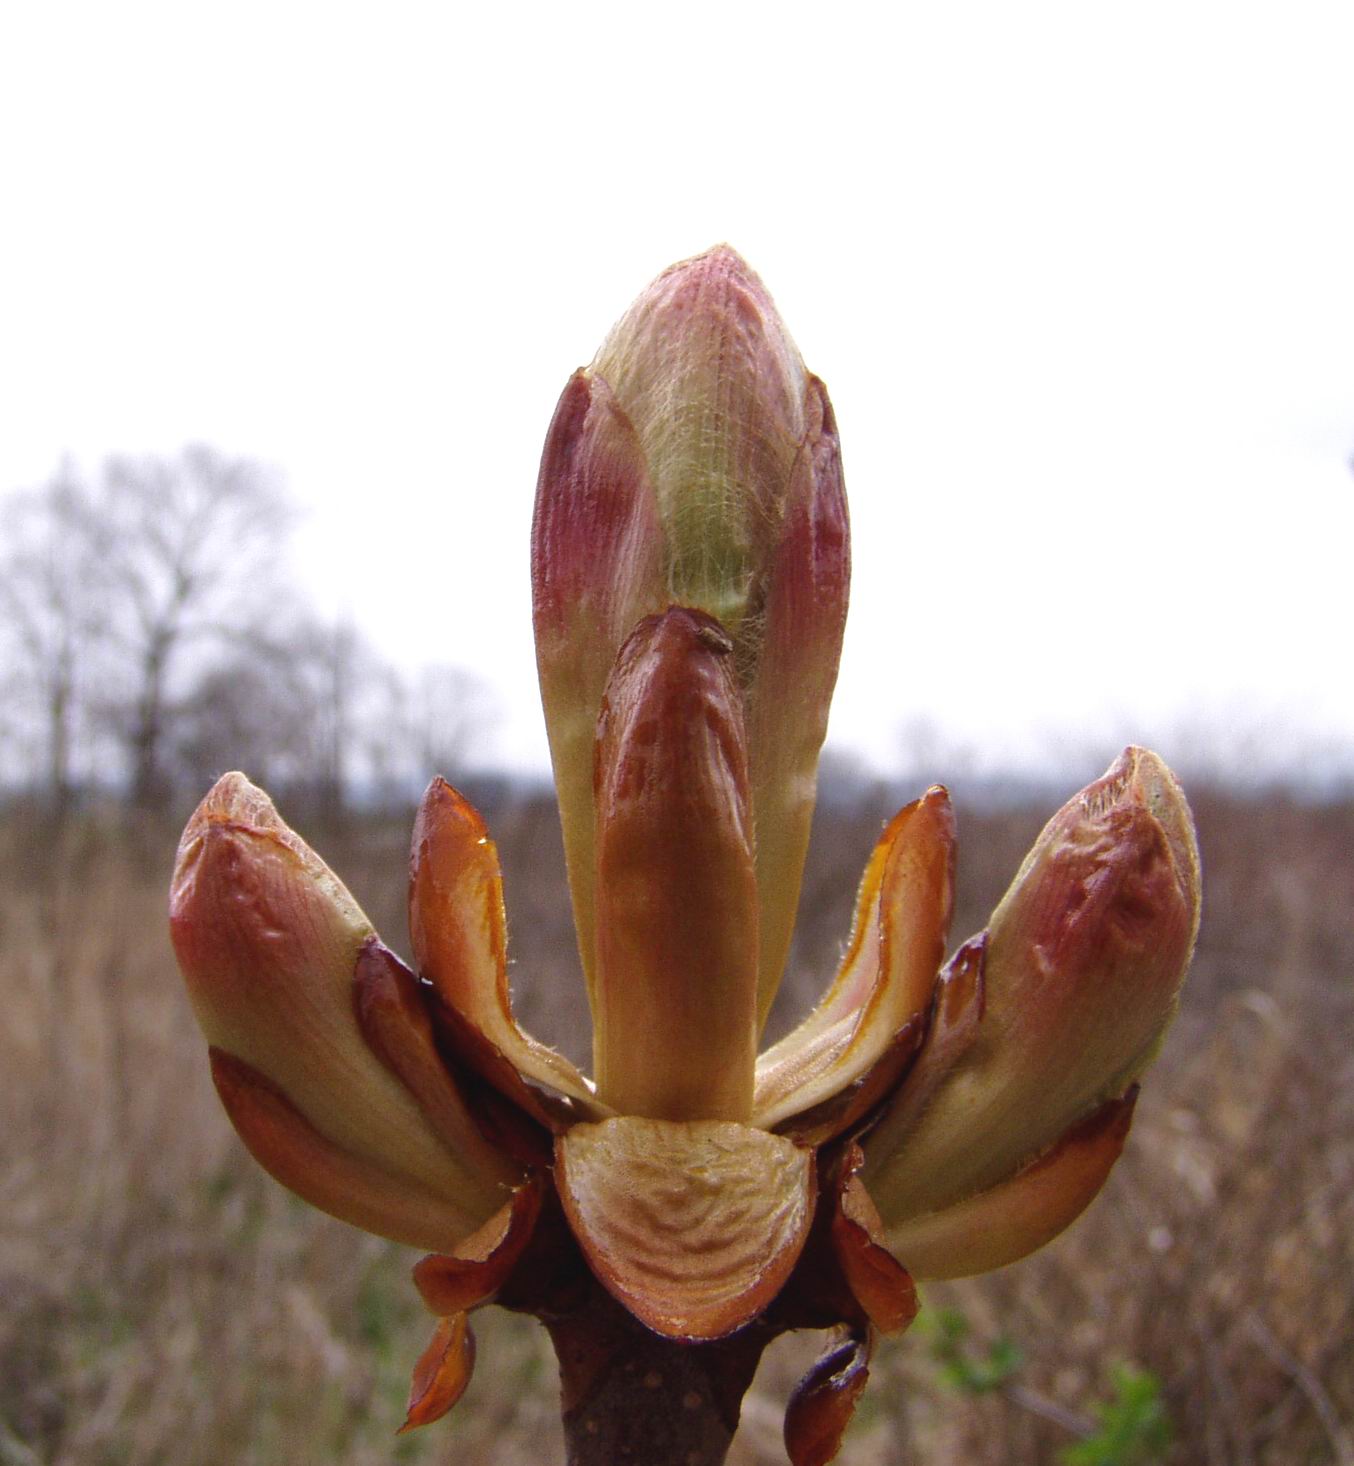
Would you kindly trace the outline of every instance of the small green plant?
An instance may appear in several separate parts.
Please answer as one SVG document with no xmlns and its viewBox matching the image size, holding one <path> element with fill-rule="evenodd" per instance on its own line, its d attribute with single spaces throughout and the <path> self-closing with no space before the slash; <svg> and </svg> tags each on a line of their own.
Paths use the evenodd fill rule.
<svg viewBox="0 0 1354 1466">
<path fill-rule="evenodd" d="M 1113 1367 L 1110 1377 L 1112 1398 L 1091 1406 L 1088 1414 L 1067 1408 L 1017 1382 L 1024 1360 L 1017 1343 L 1003 1334 L 985 1348 L 971 1340 L 972 1327 L 961 1310 L 950 1308 L 921 1314 L 922 1325 L 930 1334 L 929 1347 L 943 1383 L 958 1393 L 970 1397 L 1000 1392 L 1014 1404 L 1055 1422 L 1081 1438 L 1058 1453 L 1059 1466 L 1155 1466 L 1173 1437 L 1159 1379 L 1151 1372 L 1126 1363 Z"/>
<path fill-rule="evenodd" d="M 1114 1367 L 1111 1373 L 1112 1398 L 1107 1402 L 1094 1406 L 1092 1412 L 1098 1425 L 1094 1433 L 1059 1453 L 1060 1466 L 1151 1466 L 1170 1443 L 1172 1433 L 1159 1379 L 1151 1372 L 1126 1363 Z"/>
<path fill-rule="evenodd" d="M 931 1333 L 930 1350 L 939 1367 L 942 1379 L 952 1388 L 964 1395 L 978 1395 L 995 1391 L 1011 1380 L 1023 1365 L 1023 1357 L 1017 1345 L 1007 1335 L 1000 1336 L 981 1354 L 969 1342 L 971 1326 L 961 1310 L 950 1308 L 921 1316 L 928 1320 Z"/>
</svg>

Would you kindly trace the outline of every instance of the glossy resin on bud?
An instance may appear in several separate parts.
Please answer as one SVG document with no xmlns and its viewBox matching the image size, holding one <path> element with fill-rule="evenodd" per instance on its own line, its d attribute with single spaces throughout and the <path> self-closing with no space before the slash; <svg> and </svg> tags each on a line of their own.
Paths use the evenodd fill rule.
<svg viewBox="0 0 1354 1466">
<path fill-rule="evenodd" d="M 596 1007 L 596 946 L 593 743 L 603 692 L 622 642 L 640 619 L 675 604 L 704 612 L 719 622 L 732 643 L 731 665 L 744 710 L 759 909 L 757 1009 L 759 1025 L 768 1013 L 788 950 L 815 793 L 816 771 L 840 649 L 849 576 L 848 534 L 835 422 L 822 383 L 807 373 L 763 284 L 734 250 L 722 246 L 664 271 L 614 327 L 591 367 L 574 375 L 562 397 L 543 452 L 533 529 L 532 572 L 538 664 L 559 797 L 580 948 L 591 997 Z"/>
</svg>

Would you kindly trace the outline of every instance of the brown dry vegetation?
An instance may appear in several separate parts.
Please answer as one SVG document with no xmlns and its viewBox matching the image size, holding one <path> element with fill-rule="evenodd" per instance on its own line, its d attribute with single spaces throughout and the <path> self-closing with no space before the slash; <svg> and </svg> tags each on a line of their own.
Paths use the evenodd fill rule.
<svg viewBox="0 0 1354 1466">
<path fill-rule="evenodd" d="M 478 1315 L 479 1371 L 451 1420 L 396 1442 L 409 1368 L 430 1327 L 406 1275 L 413 1255 L 314 1213 L 262 1176 L 235 1141 L 218 1107 L 164 935 L 164 895 L 172 840 L 89 823 L 54 836 L 13 819 L 0 832 L 0 992 L 4 1122 L 0 1145 L 0 1462 L 92 1466 L 438 1463 L 548 1463 L 560 1459 L 553 1361 L 541 1330 L 491 1309 Z M 1354 1461 L 1354 808 L 1208 797 L 1196 800 L 1206 869 L 1204 934 L 1182 1014 L 1143 1096 L 1127 1154 L 1089 1216 L 1037 1258 L 993 1276 L 927 1292 L 927 1304 L 962 1307 L 980 1340 L 1010 1334 L 1027 1358 L 1016 1388 L 963 1399 L 940 1384 L 921 1326 L 877 1355 L 871 1387 L 841 1455 L 842 1464 L 1052 1462 L 1072 1435 L 1050 1415 L 1088 1410 L 1117 1360 L 1149 1368 L 1161 1379 L 1177 1438 L 1163 1462 L 1263 1466 Z M 520 1007 L 528 1024 L 582 1057 L 585 1027 L 552 810 L 536 803 L 502 810 L 492 821 L 505 857 Z M 851 889 L 885 810 L 871 806 L 820 820 L 784 1015 L 822 983 L 846 930 Z M 956 937 L 977 929 L 1039 825 L 1042 813 L 961 814 L 961 898 Z M 310 831 L 392 942 L 401 939 L 405 829 L 382 825 L 329 836 Z M 783 1399 L 821 1341 L 784 1339 L 767 1356 L 730 1461 L 779 1463 Z"/>
</svg>

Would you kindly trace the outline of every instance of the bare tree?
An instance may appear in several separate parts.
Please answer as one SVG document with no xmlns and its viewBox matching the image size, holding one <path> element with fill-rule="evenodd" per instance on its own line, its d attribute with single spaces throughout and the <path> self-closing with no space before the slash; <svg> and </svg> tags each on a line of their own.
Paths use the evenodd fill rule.
<svg viewBox="0 0 1354 1466">
<path fill-rule="evenodd" d="M 191 648 L 245 638 L 267 615 L 276 596 L 276 572 L 291 514 L 274 476 L 255 462 L 226 456 L 204 447 L 191 447 L 176 458 L 114 458 L 107 463 L 103 491 L 91 523 L 103 568 L 101 580 L 107 594 L 111 633 L 119 649 L 126 678 L 118 730 L 126 750 L 130 795 L 135 803 L 148 807 L 162 803 L 167 793 L 166 730 L 175 699 L 186 695 L 181 681 Z"/>
<path fill-rule="evenodd" d="M 250 712 L 258 745 L 269 749 L 278 784 L 309 800 L 320 817 L 339 820 L 349 811 L 360 788 L 367 791 L 399 778 L 401 753 L 397 737 L 401 716 L 402 690 L 395 672 L 348 619 L 327 622 L 300 608 L 291 617 L 271 626 L 236 653 L 241 669 L 234 686 L 263 682 L 267 686 Z M 256 728 L 261 716 L 268 727 Z"/>
<path fill-rule="evenodd" d="M 233 645 L 225 656 L 204 668 L 185 697 L 178 702 L 172 721 L 166 757 L 175 783 L 191 791 L 204 791 L 226 770 L 241 769 L 256 781 L 280 794 L 307 787 L 314 732 L 309 680 L 274 636 L 266 642 Z"/>
<path fill-rule="evenodd" d="M 424 782 L 435 773 L 455 780 L 470 751 L 485 737 L 494 717 L 492 695 L 484 682 L 464 668 L 442 664 L 424 666 L 413 680 L 406 706 L 410 747 L 416 773 Z"/>
<path fill-rule="evenodd" d="M 228 656 L 204 671 L 176 716 L 171 759 L 176 773 L 198 788 L 228 767 L 241 767 L 294 800 L 308 799 L 318 817 L 340 820 L 359 801 L 389 806 L 415 798 L 434 772 L 455 776 L 491 717 L 491 694 L 475 675 L 453 666 L 425 667 L 411 679 L 405 680 L 349 621 L 325 622 L 299 610 L 290 621 L 279 619 L 265 633 L 232 646 Z"/>
<path fill-rule="evenodd" d="M 94 490 L 65 469 L 38 493 L 15 496 L 0 527 L 0 644 L 15 652 L 0 664 L 1 732 L 9 745 L 26 737 L 41 752 L 43 780 L 60 809 L 82 773 L 72 750 L 102 736 L 122 754 L 127 795 L 141 807 L 160 806 L 174 787 L 200 788 L 228 767 L 243 767 L 257 778 L 312 801 L 320 813 L 339 818 L 359 799 L 388 803 L 410 798 L 434 771 L 455 774 L 489 719 L 488 689 L 470 674 L 449 666 L 428 667 L 406 681 L 348 621 L 322 621 L 286 588 L 281 563 L 291 513 L 273 477 L 256 463 L 193 447 L 174 458 L 112 458 Z"/>
<path fill-rule="evenodd" d="M 308 660 L 311 683 L 310 711 L 312 735 L 311 769 L 314 789 L 322 814 L 338 819 L 346 813 L 358 759 L 360 731 L 367 710 L 364 705 L 373 681 L 375 660 L 366 641 L 347 620 L 331 625 L 313 624 L 298 649 Z"/>
<path fill-rule="evenodd" d="M 5 541 L 0 550 L 0 621 L 14 669 L 6 699 L 8 711 L 32 722 L 41 753 L 42 781 L 51 806 L 59 815 L 67 808 L 75 780 L 74 751 L 83 718 L 93 650 L 99 623 L 95 567 L 86 530 L 90 514 L 90 494 L 70 465 L 65 465 L 40 491 L 12 496 L 5 506 Z"/>
</svg>

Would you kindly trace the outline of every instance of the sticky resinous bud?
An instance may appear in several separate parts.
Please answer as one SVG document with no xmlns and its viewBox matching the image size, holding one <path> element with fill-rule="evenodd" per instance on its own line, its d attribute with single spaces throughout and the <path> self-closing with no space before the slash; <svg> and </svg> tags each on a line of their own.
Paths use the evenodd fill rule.
<svg viewBox="0 0 1354 1466">
<path fill-rule="evenodd" d="M 605 687 L 622 644 L 640 619 L 677 605 L 704 612 L 730 639 L 732 677 L 743 706 L 759 913 L 757 1021 L 765 1022 L 788 950 L 816 788 L 816 767 L 837 670 L 849 581 L 849 540 L 835 421 L 823 384 L 807 372 L 762 282 L 731 248 L 721 246 L 667 270 L 646 289 L 612 330 L 591 366 L 574 374 L 561 399 L 543 452 L 533 529 L 532 569 L 538 666 L 559 796 L 579 944 L 596 1011 L 596 853 L 594 848 L 593 745 Z"/>
</svg>

